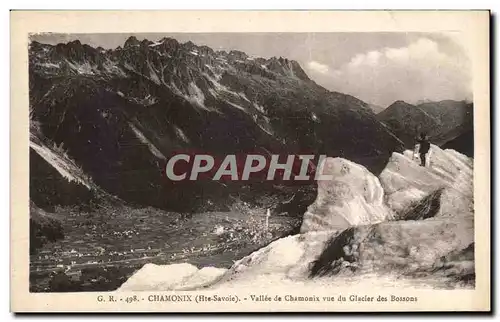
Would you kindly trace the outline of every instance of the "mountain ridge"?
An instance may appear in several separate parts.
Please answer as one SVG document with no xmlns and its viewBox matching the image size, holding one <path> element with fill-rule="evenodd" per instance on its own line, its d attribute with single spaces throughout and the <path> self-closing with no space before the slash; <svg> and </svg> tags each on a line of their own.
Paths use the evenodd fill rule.
<svg viewBox="0 0 500 322">
<path fill-rule="evenodd" d="M 173 153 L 185 149 L 194 149 L 217 154 L 256 152 L 282 154 L 322 154 L 348 157 L 369 167 L 374 171 L 381 171 L 391 152 L 403 149 L 400 142 L 389 130 L 378 121 L 366 103 L 352 96 L 329 91 L 313 82 L 296 61 L 274 57 L 268 59 L 251 57 L 240 51 L 215 51 L 206 46 L 198 46 L 190 42 L 182 44 L 169 37 L 157 42 L 129 38 L 124 45 L 113 50 L 94 48 L 77 40 L 64 44 L 50 45 L 34 42 L 30 43 L 30 108 L 33 122 L 38 122 L 41 134 L 57 146 L 63 145 L 67 153 L 99 187 L 113 195 L 131 202 L 163 208 L 178 204 L 193 205 L 193 199 L 206 198 L 209 191 L 222 196 L 228 193 L 219 183 L 208 182 L 180 185 L 164 181 L 160 174 L 162 162 Z M 186 190 L 194 194 L 190 199 L 186 195 Z"/>
</svg>

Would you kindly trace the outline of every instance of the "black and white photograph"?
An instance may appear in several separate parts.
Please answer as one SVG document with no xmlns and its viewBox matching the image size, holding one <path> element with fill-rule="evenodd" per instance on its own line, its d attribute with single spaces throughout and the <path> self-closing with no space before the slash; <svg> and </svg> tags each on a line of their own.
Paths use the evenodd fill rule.
<svg viewBox="0 0 500 322">
<path fill-rule="evenodd" d="M 312 294 L 313 290 L 332 289 L 332 301 L 372 302 L 378 299 L 358 291 L 338 296 L 335 289 L 372 290 L 475 290 L 477 276 L 476 219 L 474 187 L 475 158 L 482 153 L 474 143 L 476 105 L 471 52 L 459 31 L 419 32 L 146 32 L 64 33 L 47 31 L 28 34 L 29 130 L 29 293 L 112 293 L 116 299 L 123 292 L 154 292 L 136 301 L 154 302 L 187 301 L 199 291 L 214 295 L 205 301 L 269 301 L 265 289 L 282 287 L 288 290 L 280 301 L 291 303 L 328 301 Z M 402 305 L 423 299 L 394 293 L 384 300 Z M 245 298 L 230 294 L 253 289 Z"/>
</svg>

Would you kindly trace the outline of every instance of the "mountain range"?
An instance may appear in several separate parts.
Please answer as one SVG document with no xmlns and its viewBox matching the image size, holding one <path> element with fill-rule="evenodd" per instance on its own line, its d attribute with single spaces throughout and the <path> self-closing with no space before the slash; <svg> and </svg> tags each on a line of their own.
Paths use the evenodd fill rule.
<svg viewBox="0 0 500 322">
<path fill-rule="evenodd" d="M 391 153 L 402 150 L 403 144 L 389 129 L 378 121 L 368 104 L 352 96 L 327 90 L 311 80 L 297 62 L 283 57 L 262 58 L 252 57 L 240 51 L 215 51 L 206 46 L 197 46 L 191 42 L 179 43 L 175 39 L 165 38 L 155 42 L 130 37 L 123 46 L 115 49 L 94 48 L 78 41 L 54 45 L 31 42 L 29 49 L 29 67 L 31 158 L 31 198 L 40 207 L 51 207 L 58 204 L 79 204 L 106 196 L 139 205 L 146 205 L 179 211 L 189 211 L 206 205 L 208 199 L 212 205 L 223 205 L 231 193 L 241 194 L 241 183 L 222 185 L 217 182 L 168 182 L 161 174 L 165 159 L 180 151 L 194 151 L 216 155 L 241 153 L 290 154 L 321 154 L 344 157 L 364 165 L 374 172 L 381 171 Z M 274 188 L 272 183 L 253 185 L 259 193 Z"/>
</svg>

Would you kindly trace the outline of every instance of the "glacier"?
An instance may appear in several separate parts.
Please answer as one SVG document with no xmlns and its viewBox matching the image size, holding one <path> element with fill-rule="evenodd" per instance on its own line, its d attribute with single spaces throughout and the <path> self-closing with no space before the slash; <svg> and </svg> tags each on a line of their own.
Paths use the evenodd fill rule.
<svg viewBox="0 0 500 322">
<path fill-rule="evenodd" d="M 318 196 L 305 212 L 300 233 L 279 239 L 239 260 L 228 269 L 207 266 L 199 268 L 189 263 L 166 265 L 147 264 L 127 280 L 116 292 L 131 291 L 230 290 L 254 290 L 258 288 L 277 288 L 292 291 L 298 288 L 304 291 L 327 286 L 350 289 L 404 288 L 409 289 L 449 289 L 474 287 L 475 276 L 474 255 L 473 160 L 453 150 L 443 150 L 432 144 L 432 156 L 429 167 L 421 167 L 418 161 L 412 160 L 412 151 L 393 153 L 385 168 L 378 177 L 369 172 L 366 168 L 342 158 L 326 158 L 324 171 L 334 176 L 331 180 L 318 182 Z M 422 213 L 420 217 L 415 217 L 415 211 Z"/>
</svg>

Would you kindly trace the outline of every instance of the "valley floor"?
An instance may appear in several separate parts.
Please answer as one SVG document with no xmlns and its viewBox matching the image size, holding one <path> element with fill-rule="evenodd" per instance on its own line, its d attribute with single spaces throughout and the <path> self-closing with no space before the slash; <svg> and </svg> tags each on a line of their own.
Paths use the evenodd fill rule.
<svg viewBox="0 0 500 322">
<path fill-rule="evenodd" d="M 146 263 L 165 264 L 184 262 L 205 266 L 230 267 L 234 261 L 247 255 L 274 240 L 289 234 L 300 225 L 300 219 L 283 216 L 271 216 L 266 226 L 266 210 L 260 209 L 239 212 L 212 212 L 183 215 L 150 208 L 138 209 L 125 207 L 113 209 L 101 209 L 92 213 L 81 212 L 74 209 L 58 209 L 55 214 L 63 219 L 64 239 L 46 245 L 30 258 L 30 288 L 31 292 L 86 291 L 107 291 L 116 289 L 129 277 Z"/>
</svg>

